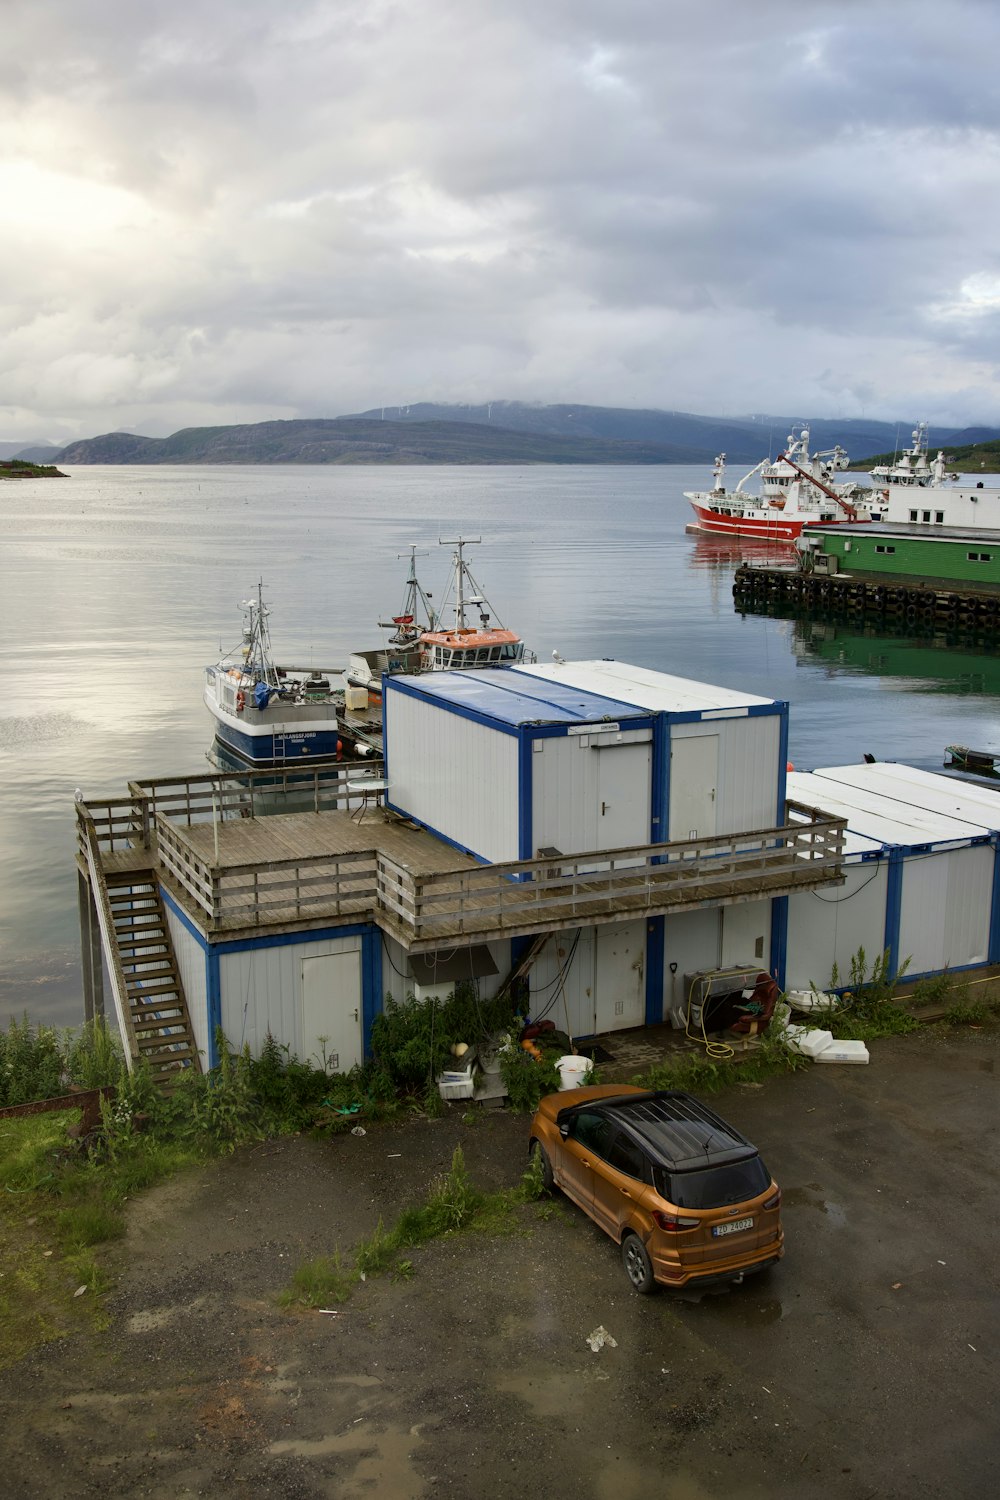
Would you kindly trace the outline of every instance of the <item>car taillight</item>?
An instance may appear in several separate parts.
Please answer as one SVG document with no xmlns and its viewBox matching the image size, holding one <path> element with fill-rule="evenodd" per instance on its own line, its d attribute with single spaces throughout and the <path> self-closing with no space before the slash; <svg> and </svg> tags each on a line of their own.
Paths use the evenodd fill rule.
<svg viewBox="0 0 1000 1500">
<path fill-rule="evenodd" d="M 765 1200 L 762 1206 L 764 1210 L 772 1210 L 776 1209 L 780 1206 L 782 1195 L 779 1187 L 770 1197 Z"/>
<path fill-rule="evenodd" d="M 683 1218 L 660 1211 L 653 1211 L 652 1215 L 657 1225 L 662 1229 L 670 1231 L 685 1230 L 698 1227 L 700 1221 L 696 1219 Z"/>
</svg>

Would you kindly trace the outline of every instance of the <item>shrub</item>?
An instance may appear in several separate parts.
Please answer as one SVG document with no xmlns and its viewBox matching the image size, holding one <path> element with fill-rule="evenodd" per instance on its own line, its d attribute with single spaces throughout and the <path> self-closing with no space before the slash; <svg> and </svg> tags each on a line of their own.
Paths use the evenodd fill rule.
<svg viewBox="0 0 1000 1500">
<path fill-rule="evenodd" d="M 25 1015 L 20 1023 L 12 1018 L 6 1031 L 0 1030 L 0 1108 L 55 1097 L 65 1091 L 65 1063 L 57 1032 L 43 1025 L 33 1026 Z"/>
<path fill-rule="evenodd" d="M 562 1079 L 556 1066 L 556 1055 L 543 1052 L 541 1062 L 511 1038 L 502 1048 L 500 1054 L 501 1073 L 507 1093 L 510 1108 L 516 1111 L 533 1113 L 542 1097 L 559 1089 Z"/>
<path fill-rule="evenodd" d="M 372 1030 L 372 1052 L 377 1067 L 396 1088 L 420 1089 L 432 1084 L 450 1060 L 450 1047 L 463 1041 L 472 1045 L 508 1028 L 514 1020 L 513 1002 L 509 996 L 486 1001 L 480 1001 L 472 984 L 461 984 L 444 1000 L 417 1001 L 411 994 L 403 1003 L 386 996 L 382 1013 L 374 1019 Z"/>
</svg>

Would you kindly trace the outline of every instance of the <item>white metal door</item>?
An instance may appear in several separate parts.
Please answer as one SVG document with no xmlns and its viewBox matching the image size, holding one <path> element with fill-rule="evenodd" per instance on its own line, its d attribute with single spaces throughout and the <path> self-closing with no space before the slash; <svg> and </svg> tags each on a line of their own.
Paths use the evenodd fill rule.
<svg viewBox="0 0 1000 1500">
<path fill-rule="evenodd" d="M 719 753 L 719 738 L 714 735 L 673 736 L 671 744 L 669 835 L 671 841 L 709 837 L 715 834 L 717 827 L 716 809 Z"/>
<path fill-rule="evenodd" d="M 644 921 L 597 927 L 595 931 L 594 982 L 594 1031 L 599 1033 L 643 1025 L 645 1017 L 645 952 L 646 930 Z"/>
<path fill-rule="evenodd" d="M 302 959 L 302 1030 L 301 1059 L 313 1066 L 324 1067 L 333 1072 L 346 1072 L 363 1061 L 361 954 L 359 949 Z"/>
<path fill-rule="evenodd" d="M 649 820 L 650 744 L 642 742 L 600 747 L 593 750 L 598 760 L 596 835 L 595 849 L 606 849 L 648 844 L 650 837 Z"/>
</svg>

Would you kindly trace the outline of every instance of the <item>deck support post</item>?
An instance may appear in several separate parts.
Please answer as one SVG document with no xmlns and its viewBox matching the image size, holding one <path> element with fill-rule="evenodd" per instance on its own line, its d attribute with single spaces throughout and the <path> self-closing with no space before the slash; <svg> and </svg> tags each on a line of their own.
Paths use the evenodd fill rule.
<svg viewBox="0 0 1000 1500">
<path fill-rule="evenodd" d="M 84 1018 L 86 1022 L 105 1019 L 103 975 L 102 943 L 95 902 L 89 879 L 82 871 L 78 871 L 78 898 L 81 944 L 81 961 L 84 1003 Z"/>
</svg>

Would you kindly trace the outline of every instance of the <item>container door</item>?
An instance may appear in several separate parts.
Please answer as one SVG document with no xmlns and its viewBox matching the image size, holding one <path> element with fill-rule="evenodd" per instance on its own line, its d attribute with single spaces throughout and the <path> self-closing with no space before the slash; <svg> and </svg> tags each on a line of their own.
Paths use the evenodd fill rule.
<svg viewBox="0 0 1000 1500">
<path fill-rule="evenodd" d="M 671 742 L 669 836 L 672 841 L 711 837 L 717 832 L 717 813 L 716 809 L 719 753 L 718 735 L 674 736 Z"/>
<path fill-rule="evenodd" d="M 363 1061 L 361 954 L 359 948 L 302 960 L 302 1030 L 301 1059 L 314 1067 L 325 1067 L 332 1072 L 346 1072 Z"/>
<path fill-rule="evenodd" d="M 592 751 L 598 758 L 597 824 L 597 850 L 648 844 L 650 838 L 649 801 L 651 747 L 649 743 L 626 744 L 602 747 Z"/>
<path fill-rule="evenodd" d="M 645 954 L 646 930 L 644 921 L 602 926 L 595 929 L 594 1004 L 594 1033 L 643 1026 L 645 1018 Z"/>
</svg>

